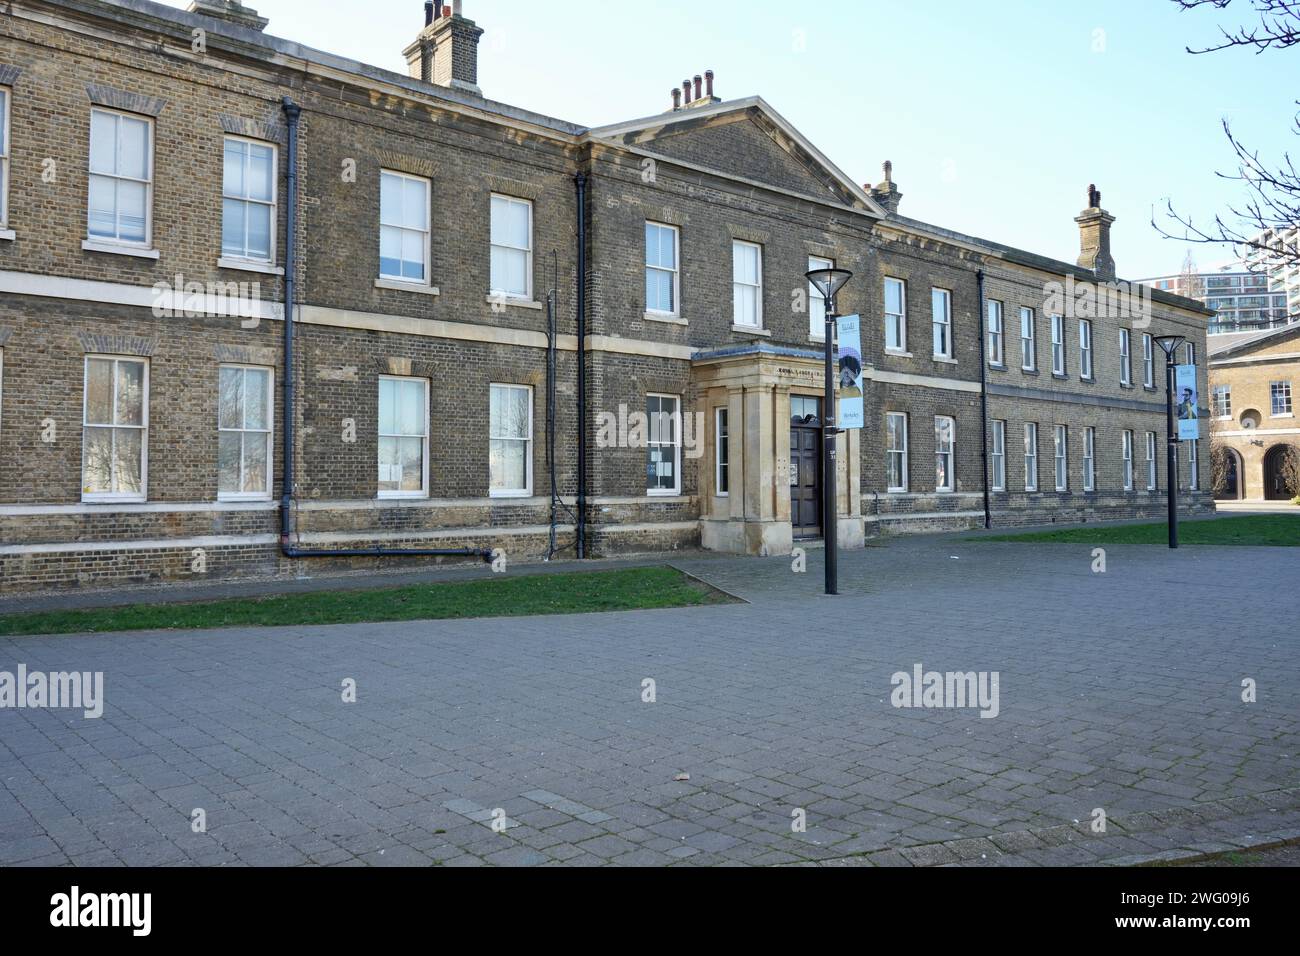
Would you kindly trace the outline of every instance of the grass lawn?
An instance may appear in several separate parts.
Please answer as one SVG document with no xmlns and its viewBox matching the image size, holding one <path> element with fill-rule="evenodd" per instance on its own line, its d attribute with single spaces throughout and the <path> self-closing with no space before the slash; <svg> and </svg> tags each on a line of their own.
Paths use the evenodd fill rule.
<svg viewBox="0 0 1300 956">
<path fill-rule="evenodd" d="M 1261 514 L 1179 522 L 1179 544 L 1300 547 L 1300 513 L 1292 514 Z M 1095 526 L 1032 533 L 1001 535 L 971 539 L 980 541 L 1051 542 L 1091 544 L 1141 544 L 1168 545 L 1167 525 L 1163 522 L 1150 524 Z"/>
<path fill-rule="evenodd" d="M 669 567 L 648 567 L 586 573 L 542 574 L 495 577 L 491 579 L 355 591 L 320 591 L 256 598 L 170 604 L 159 602 L 118 607 L 17 614 L 0 616 L 0 636 L 166 629 L 194 629 L 245 626 L 257 627 L 537 615 L 680 607 L 727 603 L 732 599 Z"/>
</svg>

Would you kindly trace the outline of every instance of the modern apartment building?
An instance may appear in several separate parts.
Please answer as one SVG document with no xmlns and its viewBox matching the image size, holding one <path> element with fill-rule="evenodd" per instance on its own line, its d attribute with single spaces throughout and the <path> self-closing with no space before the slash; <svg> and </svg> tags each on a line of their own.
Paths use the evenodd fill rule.
<svg viewBox="0 0 1300 956">
<path fill-rule="evenodd" d="M 596 129 L 494 102 L 481 93 L 477 57 L 481 29 L 455 6 L 426 9 L 402 47 L 410 69 L 403 76 L 271 36 L 265 20 L 233 0 L 196 0 L 187 12 L 140 0 L 13 0 L 0 23 L 0 587 L 8 590 L 360 569 L 504 553 L 516 559 L 704 548 L 773 555 L 821 535 L 823 302 L 804 274 L 828 263 L 854 272 L 837 307 L 862 316 L 866 427 L 841 437 L 836 525 L 845 548 L 882 533 L 1161 514 L 1165 483 L 1163 370 L 1151 336 L 1182 334 L 1192 360 L 1204 357 L 1209 310 L 1192 300 L 1119 282 L 1110 249 L 1111 218 L 1094 188 L 1078 218 L 1080 260 L 1068 264 L 904 217 L 891 169 L 877 186 L 861 186 L 759 96 L 722 101 L 710 73 L 675 86 L 668 110 Z M 1179 448 L 1189 509 L 1211 508 L 1196 443 Z"/>
</svg>

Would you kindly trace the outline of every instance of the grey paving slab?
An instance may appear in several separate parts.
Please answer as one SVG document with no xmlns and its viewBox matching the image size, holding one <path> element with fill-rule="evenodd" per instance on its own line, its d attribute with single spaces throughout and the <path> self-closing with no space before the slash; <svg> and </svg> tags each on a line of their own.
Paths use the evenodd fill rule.
<svg viewBox="0 0 1300 956">
<path fill-rule="evenodd" d="M 746 603 L 691 609 L 518 619 L 0 639 L 0 669 L 103 671 L 107 706 L 99 721 L 52 710 L 0 709 L 0 863 L 276 865 L 777 865 L 801 861 L 878 865 L 1105 863 L 1208 846 L 1258 847 L 1300 828 L 1296 791 L 1300 786 L 1300 628 L 1277 600 L 1294 589 L 1300 555 L 1290 549 L 1108 547 L 1108 574 L 1094 575 L 1088 546 L 1004 544 L 952 536 L 890 541 L 841 556 L 841 596 L 820 595 L 820 552 L 810 551 L 807 574 L 794 574 L 789 560 L 672 556 L 679 566 L 743 598 Z M 893 674 L 923 670 L 999 673 L 999 714 L 990 720 L 969 708 L 895 708 Z M 1085 832 L 1096 808 L 1111 820 L 1109 846 Z M 191 833 L 191 812 L 207 812 L 207 834 Z M 1241 682 L 1258 682 L 1258 703 L 1242 702 Z M 488 825 L 499 807 L 513 826 L 499 834 Z M 640 699 L 645 678 L 656 682 L 657 703 Z M 357 702 L 341 699 L 345 679 L 357 681 Z M 792 833 L 793 812 L 806 813 L 807 833 Z"/>
</svg>

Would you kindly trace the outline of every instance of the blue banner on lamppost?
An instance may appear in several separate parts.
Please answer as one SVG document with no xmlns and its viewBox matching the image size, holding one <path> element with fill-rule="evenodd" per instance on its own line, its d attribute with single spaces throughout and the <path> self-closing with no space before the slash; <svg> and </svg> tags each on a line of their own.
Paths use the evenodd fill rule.
<svg viewBox="0 0 1300 956">
<path fill-rule="evenodd" d="M 838 426 L 843 429 L 863 429 L 865 424 L 863 381 L 863 361 L 859 315 L 849 315 L 837 318 L 839 349 L 838 353 L 839 403 Z"/>
<path fill-rule="evenodd" d="M 1176 384 L 1175 395 L 1177 425 L 1179 441 L 1199 441 L 1199 399 L 1197 381 L 1197 367 L 1193 365 L 1181 365 L 1176 368 L 1175 378 Z"/>
</svg>

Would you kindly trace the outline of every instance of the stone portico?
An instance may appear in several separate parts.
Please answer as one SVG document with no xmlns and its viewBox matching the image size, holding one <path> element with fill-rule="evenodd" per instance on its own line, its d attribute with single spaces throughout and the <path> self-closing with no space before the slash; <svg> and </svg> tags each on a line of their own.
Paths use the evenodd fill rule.
<svg viewBox="0 0 1300 956">
<path fill-rule="evenodd" d="M 823 356 L 816 351 L 758 343 L 698 352 L 692 362 L 692 381 L 707 420 L 709 468 L 701 469 L 701 544 L 708 550 L 765 556 L 790 554 L 796 544 L 792 516 L 792 397 L 821 398 L 823 390 Z M 860 495 L 860 448 L 857 430 L 840 434 L 837 449 L 837 517 L 840 548 L 863 548 L 865 544 Z M 718 409 L 727 409 L 727 492 L 719 492 Z M 817 487 L 822 487 L 819 469 Z"/>
</svg>

